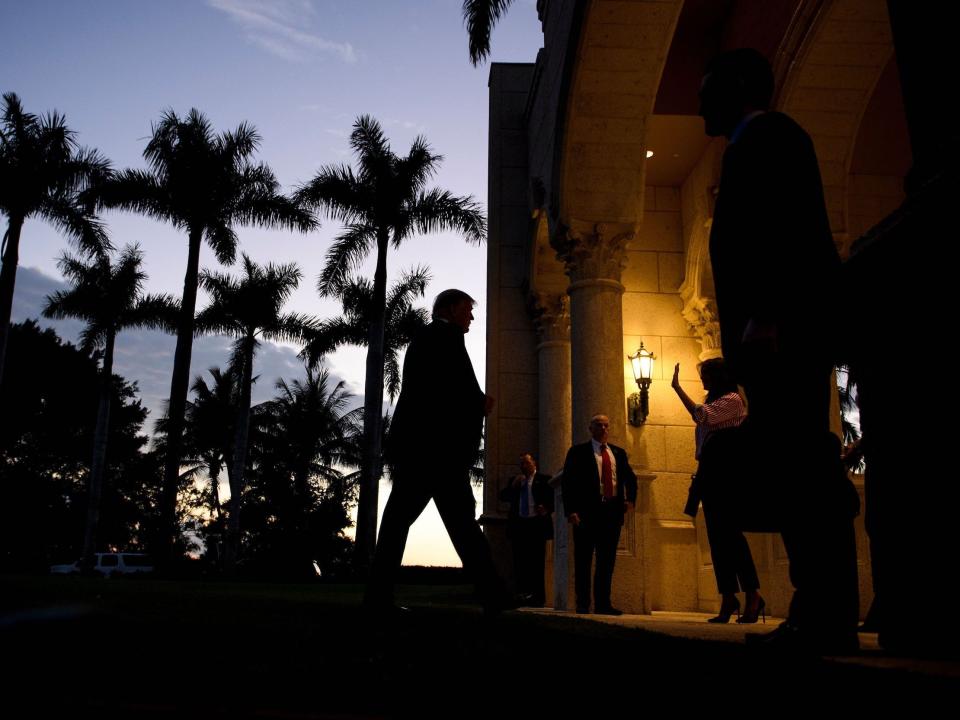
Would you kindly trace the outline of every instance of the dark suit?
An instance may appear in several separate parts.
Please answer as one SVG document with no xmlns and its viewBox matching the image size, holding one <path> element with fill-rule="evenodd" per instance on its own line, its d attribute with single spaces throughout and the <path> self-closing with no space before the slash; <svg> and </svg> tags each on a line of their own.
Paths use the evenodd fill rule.
<svg viewBox="0 0 960 720">
<path fill-rule="evenodd" d="M 464 334 L 460 326 L 436 319 L 416 336 L 408 348 L 404 363 L 402 387 L 385 447 L 393 486 L 383 516 L 366 600 L 373 604 L 392 604 L 395 578 L 401 563 L 409 528 L 432 498 L 467 572 L 472 578 L 485 605 L 502 602 L 504 591 L 492 561 L 488 544 L 475 518 L 476 505 L 469 480 L 469 469 L 477 459 L 485 410 L 485 395 L 480 388 L 464 344 Z"/>
<path fill-rule="evenodd" d="M 636 503 L 637 479 L 629 464 L 626 452 L 622 448 L 607 444 L 615 459 L 616 477 L 616 495 L 608 500 L 603 497 L 601 489 L 601 475 L 594 452 L 592 440 L 569 448 L 564 465 L 562 479 L 563 506 L 567 516 L 577 514 L 581 523 L 574 527 L 575 582 L 577 610 L 588 610 L 590 603 L 590 576 L 594 553 L 596 554 L 596 569 L 593 582 L 594 609 L 599 612 L 610 608 L 611 587 L 617 548 L 626 510 L 625 502 Z"/>
<path fill-rule="evenodd" d="M 829 432 L 830 381 L 835 358 L 839 260 L 831 235 L 816 156 L 809 136 L 788 116 L 772 111 L 752 119 L 726 149 L 710 238 L 710 248 L 724 359 L 748 397 L 749 417 L 740 428 L 725 432 L 721 442 L 707 444 L 700 470 L 713 475 L 710 483 L 721 496 L 712 498 L 718 505 L 725 501 L 743 529 L 781 530 L 791 563 L 791 578 L 796 590 L 790 612 L 791 622 L 830 634 L 843 634 L 855 629 L 858 611 L 856 565 L 850 485 L 839 459 L 839 444 Z M 775 330 L 775 342 L 742 342 L 749 320 Z"/>
<path fill-rule="evenodd" d="M 538 472 L 532 477 L 530 512 L 542 504 L 547 514 L 521 518 L 521 494 L 526 492 L 523 483 L 517 485 L 512 479 L 500 492 L 500 500 L 510 504 L 507 526 L 507 533 L 512 545 L 517 593 L 522 596 L 530 595 L 530 605 L 543 606 L 546 600 L 544 578 L 545 553 L 546 541 L 553 537 L 554 491 L 549 482 L 550 476 Z"/>
</svg>

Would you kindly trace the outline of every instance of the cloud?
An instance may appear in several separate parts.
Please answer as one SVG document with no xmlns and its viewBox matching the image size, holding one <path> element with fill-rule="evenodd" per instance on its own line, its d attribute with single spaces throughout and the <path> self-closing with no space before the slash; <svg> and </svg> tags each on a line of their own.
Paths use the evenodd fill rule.
<svg viewBox="0 0 960 720">
<path fill-rule="evenodd" d="M 152 330 L 127 330 L 117 337 L 114 364 L 114 373 L 137 383 L 141 400 L 150 413 L 145 429 L 152 432 L 154 423 L 163 413 L 170 391 L 170 383 L 176 340 L 174 336 Z M 35 318 L 42 327 L 52 327 L 63 340 L 75 343 L 84 324 L 75 320 L 48 320 L 40 315 L 47 294 L 69 287 L 66 283 L 50 277 L 33 268 L 21 266 L 18 270 L 12 314 L 13 323 Z M 273 398 L 276 380 L 283 378 L 288 381 L 305 376 L 305 369 L 293 348 L 263 341 L 254 360 L 254 374 L 259 378 L 252 388 L 252 402 L 255 404 Z M 191 365 L 191 385 L 195 376 L 204 375 L 209 381 L 208 368 L 213 366 L 226 367 L 232 350 L 232 339 L 220 336 L 198 338 L 194 340 Z M 337 382 L 341 379 L 331 372 L 331 379 Z"/>
<path fill-rule="evenodd" d="M 333 55 L 342 62 L 350 64 L 357 62 L 357 54 L 350 42 L 336 42 L 302 29 L 309 24 L 316 14 L 310 0 L 207 0 L 208 5 L 224 13 L 242 29 L 247 39 L 265 50 L 286 60 L 294 62 L 302 62 L 317 54 Z"/>
<path fill-rule="evenodd" d="M 414 131 L 418 134 L 425 134 L 427 129 L 426 125 L 414 121 L 391 118 L 387 118 L 383 123 L 384 127 L 389 128 L 394 127 L 409 131 Z"/>
</svg>

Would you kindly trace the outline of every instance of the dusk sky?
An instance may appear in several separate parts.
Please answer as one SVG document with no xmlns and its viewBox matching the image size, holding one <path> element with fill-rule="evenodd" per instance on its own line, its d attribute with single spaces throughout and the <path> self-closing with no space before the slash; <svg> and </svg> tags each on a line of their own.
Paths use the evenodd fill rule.
<svg viewBox="0 0 960 720">
<path fill-rule="evenodd" d="M 459 0 L 140 0 L 99 0 L 89 2 L 35 0 L 4 4 L 0 10 L 0 92 L 17 92 L 26 110 L 39 115 L 53 109 L 63 113 L 81 145 L 96 148 L 118 168 L 143 167 L 142 153 L 154 123 L 167 108 L 184 115 L 194 106 L 205 113 L 217 131 L 232 130 L 245 120 L 256 127 L 263 139 L 257 158 L 268 163 L 287 192 L 310 179 L 321 165 L 353 161 L 346 141 L 356 116 L 367 113 L 379 120 L 398 155 L 406 152 L 415 136 L 422 134 L 445 159 L 434 183 L 459 195 L 472 195 L 486 207 L 489 64 L 474 68 L 469 62 Z M 433 278 L 425 305 L 443 288 L 460 287 L 480 302 L 466 343 L 482 385 L 484 379 L 486 248 L 471 246 L 452 234 L 415 237 L 389 259 L 390 278 L 417 264 L 429 264 Z M 297 261 L 306 278 L 286 309 L 327 318 L 340 312 L 337 302 L 319 300 L 314 286 L 338 224 L 324 220 L 321 230 L 307 235 L 239 227 L 240 249 L 259 263 Z M 122 212 L 105 215 L 113 244 L 139 243 L 144 251 L 149 291 L 181 294 L 187 254 L 186 236 L 170 226 Z M 62 282 L 55 262 L 67 243 L 53 228 L 33 218 L 23 228 L 13 321 L 37 316 L 44 296 Z M 168 394 L 174 338 L 146 332 L 120 335 L 115 371 L 139 383 L 151 426 Z M 493 33 L 492 60 L 531 63 L 543 41 L 533 0 L 517 0 Z M 412 530 L 405 558 L 407 564 L 460 564 L 432 505 Z M 292 348 L 263 347 L 254 365 L 261 378 L 254 390 L 254 403 L 272 397 L 274 380 L 302 374 Z M 328 366 L 362 400 L 364 349 L 348 349 L 331 356 Z M 192 377 L 227 360 L 229 340 L 209 338 L 195 343 Z M 49 323 L 73 341 L 78 323 Z M 204 245 L 200 267 L 219 268 L 211 251 Z M 381 506 L 389 488 L 381 487 Z M 206 304 L 201 290 L 198 309 Z"/>
</svg>

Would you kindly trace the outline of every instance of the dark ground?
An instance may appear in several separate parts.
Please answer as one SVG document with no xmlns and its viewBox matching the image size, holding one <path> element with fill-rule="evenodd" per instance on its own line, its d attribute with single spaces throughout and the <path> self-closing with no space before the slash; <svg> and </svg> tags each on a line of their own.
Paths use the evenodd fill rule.
<svg viewBox="0 0 960 720">
<path fill-rule="evenodd" d="M 955 678 L 821 660 L 796 660 L 760 655 L 739 643 L 686 639 L 567 616 L 547 616 L 510 612 L 492 620 L 482 617 L 464 586 L 403 586 L 399 597 L 413 612 L 387 623 L 370 617 L 359 605 L 361 590 L 353 585 L 272 585 L 255 583 L 0 576 L 0 716 L 10 718 L 69 717 L 245 717 L 284 718 L 408 716 L 415 717 L 519 716 L 606 717 L 661 712 L 755 717 L 909 712 L 910 717 L 953 716 L 960 683 Z"/>
</svg>

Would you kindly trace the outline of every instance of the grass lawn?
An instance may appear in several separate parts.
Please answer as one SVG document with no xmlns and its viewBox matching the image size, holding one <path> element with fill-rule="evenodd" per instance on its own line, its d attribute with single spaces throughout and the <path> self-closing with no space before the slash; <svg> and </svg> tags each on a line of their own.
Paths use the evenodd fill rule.
<svg viewBox="0 0 960 720">
<path fill-rule="evenodd" d="M 542 616 L 513 612 L 489 621 L 470 602 L 469 588 L 458 586 L 402 586 L 397 597 L 413 611 L 388 623 L 371 618 L 360 606 L 361 588 L 350 585 L 292 585 L 256 583 L 8 576 L 0 578 L 1 715 L 6 718 L 62 717 L 62 711 L 84 711 L 92 717 L 370 717 L 394 715 L 444 717 L 542 715 L 603 717 L 613 712 L 644 714 L 651 709 L 716 712 L 725 706 L 733 713 L 759 716 L 799 709 L 864 708 L 906 700 L 919 718 L 926 708 L 957 694 L 956 681 L 820 661 L 791 661 L 758 657 L 739 644 L 688 640 L 566 616 Z"/>
</svg>

